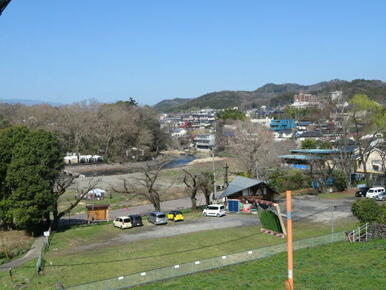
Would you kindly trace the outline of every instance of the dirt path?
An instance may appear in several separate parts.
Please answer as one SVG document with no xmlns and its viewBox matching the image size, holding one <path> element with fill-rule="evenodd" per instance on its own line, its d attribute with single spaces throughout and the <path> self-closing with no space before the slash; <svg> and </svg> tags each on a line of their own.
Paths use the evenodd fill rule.
<svg viewBox="0 0 386 290">
<path fill-rule="evenodd" d="M 11 268 L 21 265 L 39 256 L 42 249 L 44 245 L 44 237 L 40 237 L 36 239 L 32 245 L 31 249 L 22 257 L 9 262 L 4 264 L 0 265 L 0 271 L 3 272 L 8 271 L 10 267 Z"/>
</svg>

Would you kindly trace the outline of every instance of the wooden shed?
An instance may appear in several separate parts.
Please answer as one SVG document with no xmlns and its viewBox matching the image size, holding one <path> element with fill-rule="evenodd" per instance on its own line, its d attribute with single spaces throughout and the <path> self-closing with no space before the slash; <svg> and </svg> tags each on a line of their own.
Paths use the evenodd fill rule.
<svg viewBox="0 0 386 290">
<path fill-rule="evenodd" d="M 86 205 L 87 211 L 87 219 L 90 224 L 90 222 L 99 221 L 108 221 L 109 219 L 109 205 L 103 204 L 99 204 L 97 205 Z"/>
<path fill-rule="evenodd" d="M 260 199 L 270 201 L 274 201 L 277 192 L 270 188 L 265 181 L 249 178 L 237 176 L 229 185 L 224 191 L 224 192 L 217 197 L 219 199 L 223 198 L 230 199 L 236 199 L 240 200 L 244 197 L 253 196 L 259 197 Z"/>
</svg>

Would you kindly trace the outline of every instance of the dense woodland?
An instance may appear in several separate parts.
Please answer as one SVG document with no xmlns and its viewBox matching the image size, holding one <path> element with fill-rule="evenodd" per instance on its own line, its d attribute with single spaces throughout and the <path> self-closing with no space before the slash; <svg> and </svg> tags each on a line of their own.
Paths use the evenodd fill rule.
<svg viewBox="0 0 386 290">
<path fill-rule="evenodd" d="M 131 156 L 130 150 L 136 149 L 145 154 L 144 158 L 149 158 L 155 155 L 164 148 L 168 138 L 166 134 L 161 130 L 157 114 L 149 107 L 140 107 L 132 98 L 129 101 L 110 104 L 104 104 L 91 101 L 62 106 L 41 105 L 27 106 L 19 104 L 0 104 L 0 128 L 16 125 L 23 125 L 30 129 L 43 129 L 56 134 L 60 141 L 63 152 L 73 152 L 87 154 L 98 154 L 103 156 L 106 161 L 125 161 Z"/>
</svg>

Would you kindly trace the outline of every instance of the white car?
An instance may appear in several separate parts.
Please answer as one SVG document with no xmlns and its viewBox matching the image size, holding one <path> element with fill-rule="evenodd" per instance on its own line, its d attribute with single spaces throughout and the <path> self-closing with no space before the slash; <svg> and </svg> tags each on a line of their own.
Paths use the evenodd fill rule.
<svg viewBox="0 0 386 290">
<path fill-rule="evenodd" d="M 382 201 L 386 200 L 386 192 L 384 192 L 376 196 L 375 197 L 374 199 L 378 201 Z"/>
<path fill-rule="evenodd" d="M 114 219 L 113 224 L 114 226 L 119 228 L 122 229 L 132 228 L 132 225 L 131 218 L 127 216 L 121 216 L 123 217 L 118 217 Z"/>
<path fill-rule="evenodd" d="M 210 205 L 205 209 L 203 211 L 203 215 L 206 216 L 214 216 L 218 217 L 225 216 L 226 214 L 224 205 Z"/>
<path fill-rule="evenodd" d="M 368 198 L 373 198 L 385 192 L 385 188 L 383 187 L 373 187 L 371 188 L 367 191 L 366 196 Z"/>
</svg>

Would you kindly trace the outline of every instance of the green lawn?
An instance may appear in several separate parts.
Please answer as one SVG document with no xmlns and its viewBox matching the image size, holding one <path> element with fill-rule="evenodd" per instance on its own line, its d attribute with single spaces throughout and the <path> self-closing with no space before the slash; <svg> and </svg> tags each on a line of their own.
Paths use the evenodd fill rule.
<svg viewBox="0 0 386 290">
<path fill-rule="evenodd" d="M 115 246 L 103 247 L 91 250 L 70 254 L 71 250 L 78 245 L 102 240 L 107 236 L 115 237 L 114 232 L 122 233 L 122 231 L 113 228 L 111 224 L 97 226 L 80 227 L 57 233 L 53 237 L 49 252 L 45 256 L 46 264 L 44 275 L 33 279 L 29 284 L 29 289 L 52 289 L 58 280 L 66 286 L 119 276 L 141 271 L 145 271 L 178 263 L 190 262 L 196 259 L 203 259 L 285 242 L 283 239 L 260 233 L 258 226 L 242 227 L 208 231 L 179 235 L 174 237 L 162 238 L 129 243 Z M 299 239 L 330 233 L 330 225 L 307 223 L 295 223 L 294 228 L 294 238 Z M 19 282 L 32 276 L 33 268 L 14 268 L 14 279 Z M 336 231 L 350 229 L 355 225 L 355 220 L 345 220 L 337 223 Z M 10 280 L 7 273 L 0 273 L 0 285 L 10 285 Z"/>
<path fill-rule="evenodd" d="M 296 289 L 384 289 L 386 282 L 385 270 L 386 266 L 386 239 L 362 243 L 351 244 L 346 241 L 318 247 L 299 250 L 294 252 L 294 281 Z M 224 267 L 211 271 L 199 273 L 153 284 L 145 285 L 142 289 L 236 289 L 283 289 L 283 282 L 287 277 L 287 258 L 285 252 L 262 260 Z"/>
</svg>

